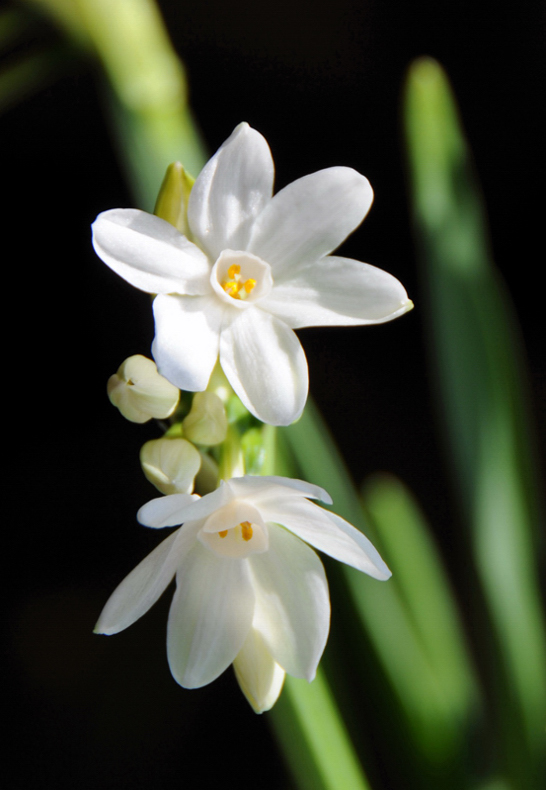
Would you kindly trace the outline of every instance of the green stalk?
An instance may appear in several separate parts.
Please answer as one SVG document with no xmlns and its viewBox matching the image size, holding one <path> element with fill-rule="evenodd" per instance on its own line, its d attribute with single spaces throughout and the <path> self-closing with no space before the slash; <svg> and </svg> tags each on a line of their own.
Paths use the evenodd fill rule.
<svg viewBox="0 0 546 790">
<path fill-rule="evenodd" d="M 370 786 L 353 749 L 349 736 L 325 675 L 320 668 L 312 683 L 287 676 L 282 694 L 276 705 L 268 715 L 298 786 L 302 790 L 339 790 L 345 788 L 352 790 L 369 790 Z"/>
<path fill-rule="evenodd" d="M 156 3 L 149 0 L 29 0 L 35 5 L 49 12 L 82 50 L 96 55 L 101 62 L 109 82 L 106 99 L 112 127 L 132 191 L 140 208 L 152 212 L 156 195 L 168 165 L 177 160 L 181 161 L 189 174 L 197 175 L 206 161 L 206 153 L 188 104 L 188 90 L 184 68 L 172 46 Z"/>
</svg>

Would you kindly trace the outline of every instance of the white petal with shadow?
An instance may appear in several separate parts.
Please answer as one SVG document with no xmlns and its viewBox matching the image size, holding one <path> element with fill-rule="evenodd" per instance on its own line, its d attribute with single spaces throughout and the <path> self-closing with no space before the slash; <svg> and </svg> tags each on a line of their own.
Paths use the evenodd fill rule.
<svg viewBox="0 0 546 790">
<path fill-rule="evenodd" d="M 177 589 L 169 612 L 167 643 L 168 659 L 172 674 L 179 684 L 186 688 L 195 688 L 203 686 L 215 680 L 233 661 L 242 648 L 252 623 L 254 608 L 254 593 L 250 581 L 247 560 L 227 560 L 221 558 L 197 543 L 194 548 L 185 558 L 177 573 Z"/>
<path fill-rule="evenodd" d="M 289 532 L 272 524 L 269 531 L 270 545 L 268 553 L 254 555 L 248 560 L 252 574 L 252 582 L 256 596 L 256 607 L 253 624 L 262 636 L 275 661 L 289 674 L 309 680 L 313 679 L 328 636 L 330 617 L 330 604 L 327 582 L 321 561 L 312 549 Z"/>
<path fill-rule="evenodd" d="M 223 329 L 220 340 L 220 363 L 231 385 L 247 409 L 264 422 L 274 425 L 288 425 L 301 415 L 307 398 L 308 388 L 308 370 L 306 358 L 300 343 L 293 331 L 283 322 L 255 307 L 237 313 L 236 319 Z"/>
<path fill-rule="evenodd" d="M 310 545 L 336 559 L 354 567 L 379 580 L 387 580 L 392 574 L 371 542 L 357 529 L 340 517 L 305 499 L 295 499 L 273 502 L 261 506 L 261 513 L 266 522 L 272 521 L 281 524 Z"/>
</svg>

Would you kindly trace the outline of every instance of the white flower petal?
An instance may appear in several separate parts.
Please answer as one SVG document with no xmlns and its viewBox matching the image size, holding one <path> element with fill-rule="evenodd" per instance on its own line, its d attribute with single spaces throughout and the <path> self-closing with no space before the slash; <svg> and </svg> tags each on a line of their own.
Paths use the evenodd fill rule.
<svg viewBox="0 0 546 790">
<path fill-rule="evenodd" d="M 193 502 L 200 499 L 196 494 L 179 493 L 155 498 L 140 508 L 137 514 L 137 520 L 142 524 L 149 527 L 158 528 L 170 527 L 179 525 L 188 519 L 184 517 L 188 506 Z"/>
<path fill-rule="evenodd" d="M 105 606 L 95 627 L 95 632 L 110 635 L 125 629 L 145 614 L 158 599 L 172 580 L 183 557 L 195 544 L 197 525 L 193 524 L 176 531 L 158 545 L 121 583 L 110 597 Z"/>
<path fill-rule="evenodd" d="M 301 265 L 320 258 L 336 249 L 362 221 L 368 212 L 373 199 L 373 192 L 367 179 L 351 168 L 334 167 L 311 174 L 292 183 L 276 194 L 256 220 L 247 249 L 265 260 L 272 266 L 274 281 L 279 283 Z"/>
<path fill-rule="evenodd" d="M 274 425 L 288 425 L 301 415 L 307 398 L 308 388 L 308 370 L 306 358 L 298 338 L 288 326 L 270 314 L 253 307 L 238 313 L 236 319 L 227 327 L 223 329 L 220 340 L 220 359 L 222 367 L 232 387 L 248 410 L 264 422 Z"/>
<path fill-rule="evenodd" d="M 178 525 L 188 521 L 201 520 L 206 518 L 232 500 L 234 495 L 229 482 L 222 481 L 219 488 L 201 498 L 197 495 L 181 494 L 176 494 L 155 498 L 141 507 L 137 514 L 137 520 L 146 526 L 159 528 Z"/>
<path fill-rule="evenodd" d="M 275 661 L 288 673 L 296 677 L 303 677 L 310 681 L 314 678 L 317 666 L 325 646 L 329 630 L 330 610 L 328 588 L 323 566 L 315 552 L 293 535 L 276 525 L 271 525 L 269 533 L 270 545 L 268 553 L 253 555 L 249 560 L 256 599 L 256 605 L 253 625 L 261 634 Z"/>
<path fill-rule="evenodd" d="M 248 476 L 230 479 L 229 484 L 235 497 L 243 497 L 259 508 L 262 503 L 279 500 L 286 497 L 308 497 L 318 499 L 328 504 L 332 504 L 332 500 L 329 494 L 320 487 L 301 480 L 277 476 Z"/>
<path fill-rule="evenodd" d="M 205 294 L 209 291 L 210 264 L 206 255 L 177 231 L 171 224 L 160 218 L 137 209 L 116 209 L 100 213 L 93 225 L 93 245 L 98 255 L 109 267 L 133 286 L 147 292 L 154 293 Z"/>
<path fill-rule="evenodd" d="M 263 136 L 243 122 L 236 129 L 204 167 L 191 190 L 188 208 L 188 219 L 193 235 L 214 261 L 224 249 L 246 250 L 251 226 L 255 218 L 271 198 L 273 186 L 274 168 L 269 146 Z"/>
<path fill-rule="evenodd" d="M 186 688 L 197 688 L 212 682 L 231 664 L 241 649 L 251 626 L 254 608 L 254 595 L 250 581 L 247 560 L 223 560 L 197 543 L 194 548 L 186 557 L 177 574 L 177 588 L 169 614 L 167 643 L 168 659 L 172 674 L 179 684 Z"/>
<path fill-rule="evenodd" d="M 284 682 L 285 672 L 273 659 L 260 633 L 252 627 L 249 632 L 242 649 L 233 662 L 233 667 L 240 687 L 248 701 L 256 713 L 262 713 L 272 708 L 279 696 Z"/>
<path fill-rule="evenodd" d="M 260 302 L 260 308 L 271 312 L 294 329 L 311 326 L 360 325 L 382 323 L 394 319 L 413 307 L 402 284 L 389 273 L 368 264 L 340 257 L 328 256 L 299 270 L 289 279 L 274 287 L 272 293 Z"/>
<path fill-rule="evenodd" d="M 272 500 L 266 505 L 261 506 L 261 513 L 266 522 L 272 521 L 281 524 L 296 535 L 319 550 L 380 580 L 387 580 L 392 574 L 370 541 L 357 529 L 340 517 L 305 499 L 284 499 L 276 503 Z"/>
<path fill-rule="evenodd" d="M 194 392 L 205 390 L 218 357 L 220 327 L 222 322 L 223 307 L 214 296 L 192 297 L 168 295 L 161 295 L 156 297 L 153 304 L 156 333 L 152 348 L 152 352 L 161 374 L 181 389 Z"/>
</svg>

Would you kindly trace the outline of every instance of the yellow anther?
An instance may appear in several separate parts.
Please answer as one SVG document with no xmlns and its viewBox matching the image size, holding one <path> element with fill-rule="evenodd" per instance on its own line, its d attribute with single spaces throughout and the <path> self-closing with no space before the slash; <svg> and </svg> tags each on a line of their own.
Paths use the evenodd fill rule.
<svg viewBox="0 0 546 790">
<path fill-rule="evenodd" d="M 227 536 L 228 532 L 228 530 L 223 530 L 218 533 L 220 537 L 220 538 L 224 538 Z"/>
<path fill-rule="evenodd" d="M 241 298 L 237 295 L 243 286 L 239 283 L 234 281 L 227 281 L 222 284 L 222 286 L 226 293 L 234 298 Z"/>
<path fill-rule="evenodd" d="M 240 523 L 242 530 L 242 536 L 243 540 L 248 541 L 252 538 L 253 534 L 251 523 L 247 521 Z"/>
<path fill-rule="evenodd" d="M 250 294 L 257 284 L 257 280 L 250 278 L 243 282 L 240 275 L 241 267 L 239 264 L 232 264 L 228 269 L 227 273 L 229 278 L 221 283 L 221 286 L 228 295 L 235 299 L 244 299 Z"/>
</svg>

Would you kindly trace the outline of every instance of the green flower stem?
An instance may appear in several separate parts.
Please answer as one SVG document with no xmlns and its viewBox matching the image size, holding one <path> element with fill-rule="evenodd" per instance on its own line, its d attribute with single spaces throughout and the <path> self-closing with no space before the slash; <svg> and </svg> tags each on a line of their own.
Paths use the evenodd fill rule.
<svg viewBox="0 0 546 790">
<path fill-rule="evenodd" d="M 493 626 L 497 655 L 490 657 L 495 703 L 494 720 L 503 728 L 504 744 L 501 751 L 515 787 L 543 787 L 540 777 L 545 754 L 544 719 L 546 708 L 546 636 L 537 575 L 538 496 L 532 463 L 535 455 L 532 445 L 521 351 L 512 306 L 491 260 L 485 216 L 453 96 L 445 74 L 435 61 L 424 59 L 413 64 L 408 77 L 405 101 L 406 130 L 416 234 L 428 289 L 433 363 L 439 386 L 446 437 L 464 516 L 469 526 L 475 558 Z"/>
<path fill-rule="evenodd" d="M 313 683 L 287 676 L 282 694 L 272 711 L 268 714 L 298 786 L 302 790 L 338 790 L 345 788 L 352 790 L 369 790 L 370 786 L 354 751 L 348 734 L 324 674 L 320 668 Z"/>
</svg>

